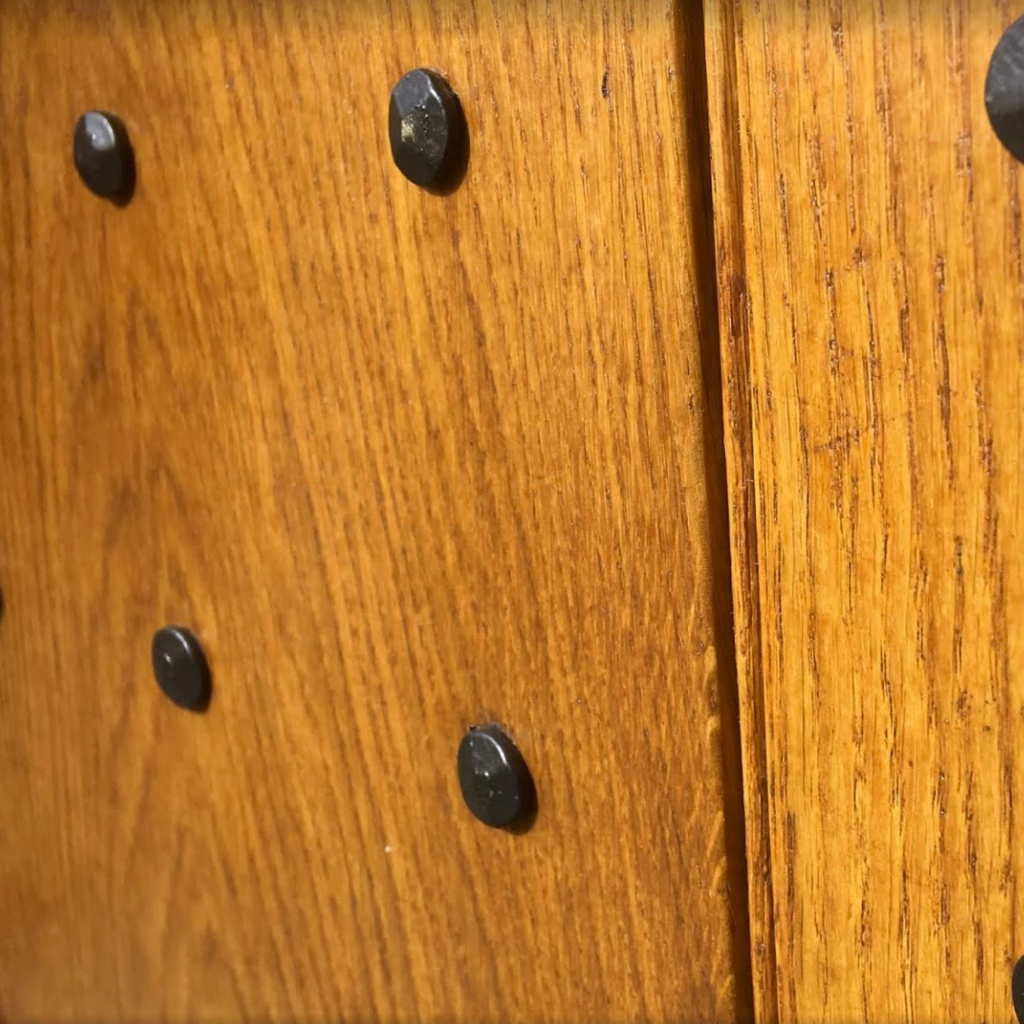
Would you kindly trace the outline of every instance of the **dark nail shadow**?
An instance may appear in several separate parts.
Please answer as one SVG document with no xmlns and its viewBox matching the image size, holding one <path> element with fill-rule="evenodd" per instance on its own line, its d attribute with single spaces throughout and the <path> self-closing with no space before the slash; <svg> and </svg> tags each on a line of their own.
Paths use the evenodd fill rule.
<svg viewBox="0 0 1024 1024">
<path fill-rule="evenodd" d="M 528 782 L 528 788 L 524 793 L 520 812 L 515 822 L 504 830 L 514 835 L 525 835 L 533 828 L 536 822 L 539 808 L 535 783 L 530 775 Z"/>
<path fill-rule="evenodd" d="M 431 194 L 439 196 L 447 196 L 456 191 L 462 184 L 468 172 L 471 145 L 470 140 L 470 135 L 460 103 L 460 111 L 462 119 L 462 125 L 459 137 L 452 155 L 451 162 L 441 177 L 425 190 Z"/>
<path fill-rule="evenodd" d="M 704 45 L 705 31 L 702 4 L 677 4 L 676 41 L 680 67 L 688 69 L 678 85 L 684 91 L 685 117 L 689 130 L 687 208 L 693 218 L 699 342 L 706 415 L 704 426 L 704 463 L 709 516 L 708 533 L 713 568 L 712 583 L 713 633 L 717 652 L 725 851 L 730 905 L 732 914 L 732 957 L 737 1021 L 754 1020 L 754 991 L 749 904 L 739 689 L 734 628 L 726 462 L 715 235 L 713 216 L 708 85 Z"/>
<path fill-rule="evenodd" d="M 208 711 L 213 697 L 212 686 L 208 684 L 204 695 L 200 701 L 187 709 L 191 714 L 204 715 Z"/>
<path fill-rule="evenodd" d="M 109 200 L 113 205 L 119 208 L 126 208 L 131 202 L 135 192 L 137 177 L 137 163 L 133 149 L 129 154 L 125 180 L 120 191 Z"/>
<path fill-rule="evenodd" d="M 205 649 L 200 645 L 198 651 L 203 677 L 203 694 L 199 701 L 188 710 L 193 714 L 204 715 L 208 710 L 213 698 L 213 676 L 208 655 Z"/>
</svg>

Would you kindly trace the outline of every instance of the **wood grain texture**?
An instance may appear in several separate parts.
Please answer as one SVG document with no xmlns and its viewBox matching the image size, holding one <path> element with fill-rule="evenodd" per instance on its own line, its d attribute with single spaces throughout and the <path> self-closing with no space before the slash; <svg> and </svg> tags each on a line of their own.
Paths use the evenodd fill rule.
<svg viewBox="0 0 1024 1024">
<path fill-rule="evenodd" d="M 717 1021 L 750 1019 L 751 1003 L 719 395 L 700 6 L 662 2 L 538 3 L 191 0 L 173 3 L 6 0 L 0 5 L 0 339 L 0 574 L 7 604 L 0 636 L 0 1012 L 4 1020 Z M 429 196 L 405 182 L 391 164 L 385 129 L 390 84 L 423 63 L 443 71 L 463 100 L 473 141 L 468 177 L 451 197 Z M 527 836 L 493 833 L 469 818 L 458 793 L 453 759 L 465 727 L 495 718 L 514 735 L 538 779 L 540 816 Z M 75 117 L 90 106 L 118 112 L 134 138 L 140 178 L 134 202 L 122 210 L 96 200 L 75 177 L 69 151 Z M 159 695 L 148 666 L 151 631 L 169 621 L 194 627 L 210 653 L 216 693 L 206 716 L 182 714 Z"/>
<path fill-rule="evenodd" d="M 734 582 L 757 578 L 756 610 L 737 601 L 741 653 L 744 627 L 761 630 L 740 662 L 747 736 L 764 711 L 778 1010 L 782 1021 L 1011 1021 L 1010 969 L 1024 945 L 1020 891 L 1024 854 L 1015 829 L 1024 765 L 1015 753 L 1024 717 L 1019 668 L 1024 654 L 1024 568 L 1019 541 L 1024 524 L 1021 474 L 1024 337 L 1020 172 L 992 134 L 984 111 L 984 78 L 992 48 L 1015 13 L 1006 3 L 843 0 L 828 4 L 709 1 L 709 26 L 728 18 L 732 30 L 709 45 L 709 91 L 732 89 L 738 115 L 727 123 L 713 106 L 714 176 L 722 322 L 735 333 L 722 348 L 729 423 L 750 424 L 751 439 L 728 444 L 735 555 L 757 563 L 734 571 Z M 752 864 L 761 824 L 747 784 Z M 752 909 L 754 936 L 767 918 Z"/>
</svg>

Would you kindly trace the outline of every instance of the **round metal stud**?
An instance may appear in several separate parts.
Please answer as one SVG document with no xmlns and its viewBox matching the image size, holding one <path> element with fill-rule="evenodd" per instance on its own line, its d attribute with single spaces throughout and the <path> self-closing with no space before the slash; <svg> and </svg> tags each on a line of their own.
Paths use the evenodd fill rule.
<svg viewBox="0 0 1024 1024">
<path fill-rule="evenodd" d="M 115 115 L 98 111 L 89 111 L 80 117 L 75 127 L 73 152 L 75 166 L 84 183 L 95 195 L 118 202 L 126 202 L 134 191 L 135 167 L 133 151 L 124 125 Z"/>
<path fill-rule="evenodd" d="M 454 186 L 461 175 L 466 155 L 466 135 L 463 113 L 458 99 L 442 76 L 430 70 L 422 68 L 407 72 L 392 90 L 389 111 L 389 138 L 394 162 L 404 175 L 415 184 L 436 191 L 445 191 Z"/>
<path fill-rule="evenodd" d="M 498 725 L 471 728 L 462 739 L 458 752 L 458 776 L 463 797 L 468 808 L 477 819 L 490 827 L 518 830 L 528 827 L 535 812 L 536 800 L 534 784 L 524 760 L 515 745 Z"/>
<path fill-rule="evenodd" d="M 1008 27 L 995 47 L 989 66 L 985 87 L 985 104 L 991 124 L 997 136 L 1006 148 L 1019 160 L 1024 162 L 1024 18 L 1020 18 Z"/>
<path fill-rule="evenodd" d="M 1024 957 L 1021 957 L 1016 963 L 1013 971 L 1011 984 L 1012 1000 L 1015 1013 L 1019 1024 L 1024 1024 Z"/>
<path fill-rule="evenodd" d="M 178 706 L 191 710 L 203 710 L 209 702 L 211 687 L 208 665 L 200 643 L 190 630 L 178 626 L 167 626 L 156 631 L 152 643 L 152 666 L 156 681 L 167 697 Z"/>
</svg>

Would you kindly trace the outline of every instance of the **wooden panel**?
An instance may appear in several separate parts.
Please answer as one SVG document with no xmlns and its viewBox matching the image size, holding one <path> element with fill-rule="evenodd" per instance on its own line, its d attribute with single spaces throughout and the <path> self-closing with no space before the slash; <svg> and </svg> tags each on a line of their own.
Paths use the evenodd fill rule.
<svg viewBox="0 0 1024 1024">
<path fill-rule="evenodd" d="M 728 96 L 715 108 L 712 127 L 722 323 L 734 332 L 722 349 L 730 423 L 750 426 L 750 441 L 729 437 L 729 469 L 736 555 L 757 564 L 734 567 L 734 581 L 758 578 L 756 609 L 737 604 L 740 626 L 756 626 L 741 685 L 747 738 L 763 713 L 767 764 L 764 805 L 749 797 L 752 865 L 767 809 L 771 908 L 754 908 L 752 934 L 773 934 L 778 1006 L 766 1010 L 784 1021 L 1010 1021 L 1009 970 L 1024 941 L 1019 884 L 1024 863 L 1013 814 L 1024 784 L 1024 761 L 1015 755 L 1024 707 L 1017 681 L 1024 650 L 1024 493 L 1021 482 L 1024 334 L 1020 172 L 993 137 L 983 106 L 988 57 L 1012 12 L 997 2 L 716 3 L 709 0 L 709 93 Z"/>
<path fill-rule="evenodd" d="M 0 6 L 0 288 L 0 573 L 8 606 L 0 632 L 0 1009 L 3 1019 L 340 1019 L 352 1021 L 644 1021 L 749 1019 L 751 1004 L 725 510 L 699 6 L 662 2 L 519 3 L 195 0 L 181 3 L 5 1 Z M 420 63 L 443 70 L 464 101 L 473 142 L 468 177 L 452 197 L 429 196 L 403 181 L 386 151 L 389 86 Z M 456 788 L 454 750 L 468 724 L 500 719 L 518 741 L 538 780 L 541 815 L 528 835 L 493 833 L 469 818 Z M 88 195 L 70 165 L 70 129 L 86 107 L 118 111 L 135 141 L 140 183 L 133 203 L 119 210 Z M 147 665 L 151 630 L 170 620 L 195 627 L 211 655 L 216 695 L 205 717 L 182 714 L 160 696 Z"/>
</svg>

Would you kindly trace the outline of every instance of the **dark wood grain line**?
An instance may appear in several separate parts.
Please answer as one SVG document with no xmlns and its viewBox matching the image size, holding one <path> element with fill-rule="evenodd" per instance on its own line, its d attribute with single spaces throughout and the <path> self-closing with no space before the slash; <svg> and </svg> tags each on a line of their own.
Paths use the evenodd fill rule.
<svg viewBox="0 0 1024 1024">
<path fill-rule="evenodd" d="M 709 164 L 711 169 L 720 363 L 724 412 L 723 439 L 728 475 L 728 513 L 732 575 L 731 596 L 738 689 L 738 717 L 742 743 L 743 801 L 754 1017 L 769 1024 L 779 1021 L 775 940 L 767 739 L 762 672 L 757 493 L 754 417 L 750 391 L 754 385 L 750 345 L 747 254 L 744 224 L 745 189 L 740 155 L 742 124 L 739 111 L 737 52 L 743 41 L 742 10 L 738 4 L 708 0 L 703 7 L 709 123 Z"/>
</svg>

